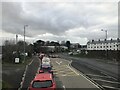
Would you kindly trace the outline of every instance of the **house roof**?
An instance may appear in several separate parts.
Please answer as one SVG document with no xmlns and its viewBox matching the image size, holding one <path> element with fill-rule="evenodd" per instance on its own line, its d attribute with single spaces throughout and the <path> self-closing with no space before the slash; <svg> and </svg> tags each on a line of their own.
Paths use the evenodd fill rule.
<svg viewBox="0 0 120 90">
<path fill-rule="evenodd" d="M 120 39 L 114 40 L 110 39 L 112 40 L 106 40 L 102 41 L 104 40 L 100 41 L 102 40 L 96 41 L 92 40 L 92 41 L 87 42 L 87 44 L 97 44 L 104 43 L 102 44 L 107 43 L 113 43 L 120 42 Z"/>
</svg>

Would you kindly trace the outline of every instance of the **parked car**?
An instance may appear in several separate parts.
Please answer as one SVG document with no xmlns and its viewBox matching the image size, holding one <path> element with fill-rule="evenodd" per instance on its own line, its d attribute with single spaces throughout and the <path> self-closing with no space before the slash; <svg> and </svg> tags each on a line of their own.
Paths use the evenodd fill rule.
<svg viewBox="0 0 120 90">
<path fill-rule="evenodd" d="M 56 84 L 53 77 L 52 78 L 52 74 L 48 73 L 40 73 L 42 74 L 37 74 L 33 80 L 32 81 L 28 89 L 29 90 L 56 90 Z"/>
<path fill-rule="evenodd" d="M 67 54 L 72 55 L 73 55 L 73 52 L 70 52 Z"/>
<path fill-rule="evenodd" d="M 54 78 L 53 72 L 51 68 L 47 69 L 43 68 L 39 70 L 39 74 L 42 73 L 51 73 Z"/>
<path fill-rule="evenodd" d="M 49 57 L 54 58 L 59 58 L 59 55 L 49 55 Z"/>
<path fill-rule="evenodd" d="M 42 60 L 45 55 L 46 54 L 42 53 L 39 55 L 40 60 Z"/>
</svg>

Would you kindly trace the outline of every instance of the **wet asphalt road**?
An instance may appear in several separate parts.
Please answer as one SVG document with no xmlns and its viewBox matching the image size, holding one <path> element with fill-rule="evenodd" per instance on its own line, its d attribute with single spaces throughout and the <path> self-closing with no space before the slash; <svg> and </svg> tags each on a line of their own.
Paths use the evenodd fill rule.
<svg viewBox="0 0 120 90">
<path fill-rule="evenodd" d="M 119 78 L 119 74 L 120 74 L 118 71 L 120 69 L 120 65 L 118 64 L 114 64 L 108 61 L 109 62 L 104 62 L 96 59 L 82 58 L 73 57 L 63 54 L 62 53 L 61 57 L 67 59 L 68 60 L 72 60 L 73 61 L 72 64 L 76 63 L 79 64 L 83 64 L 88 66 L 92 68 L 94 68 L 106 73 L 107 74 L 115 78 Z M 74 66 L 75 68 L 75 65 Z"/>
<path fill-rule="evenodd" d="M 80 90 L 84 89 L 83 90 L 87 89 L 100 90 L 99 87 L 98 87 L 89 80 L 87 79 L 83 76 L 82 76 L 80 72 L 78 72 L 69 65 L 71 63 L 67 61 L 67 60 L 59 58 L 51 58 L 52 64 L 53 64 L 53 68 L 54 76 L 55 74 L 58 79 L 59 77 L 59 81 L 55 80 L 57 81 L 57 88 L 61 88 L 61 89 L 63 88 L 65 90 L 74 90 L 78 89 L 76 90 Z"/>
</svg>

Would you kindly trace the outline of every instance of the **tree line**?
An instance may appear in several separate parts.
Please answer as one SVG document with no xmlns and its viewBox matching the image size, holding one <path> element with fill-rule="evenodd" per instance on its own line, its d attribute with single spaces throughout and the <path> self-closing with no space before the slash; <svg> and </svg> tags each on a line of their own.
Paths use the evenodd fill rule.
<svg viewBox="0 0 120 90">
<path fill-rule="evenodd" d="M 19 41 L 15 44 L 14 42 L 10 40 L 6 40 L 4 43 L 4 45 L 2 45 L 2 60 L 3 64 L 5 62 L 14 63 L 14 61 L 16 57 L 20 58 L 21 63 L 23 61 L 24 53 L 24 41 Z M 25 50 L 27 54 L 26 58 L 27 57 L 31 58 L 33 54 L 43 52 L 47 52 L 48 49 L 47 46 L 57 46 L 55 47 L 60 46 L 62 45 L 58 42 L 52 41 L 48 41 L 46 42 L 42 40 L 38 40 L 32 44 L 30 44 L 26 42 L 25 43 Z M 63 45 L 69 48 L 67 49 L 70 49 L 70 41 L 65 41 L 67 42 Z"/>
</svg>

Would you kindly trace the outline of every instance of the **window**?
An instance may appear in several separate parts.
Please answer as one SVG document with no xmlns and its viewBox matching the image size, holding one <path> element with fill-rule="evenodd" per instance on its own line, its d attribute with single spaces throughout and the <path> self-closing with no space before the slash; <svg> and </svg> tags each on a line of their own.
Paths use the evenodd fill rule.
<svg viewBox="0 0 120 90">
<path fill-rule="evenodd" d="M 35 88 L 45 88 L 53 86 L 52 85 L 52 81 L 50 80 L 46 80 L 48 81 L 34 81 L 32 87 Z"/>
</svg>

